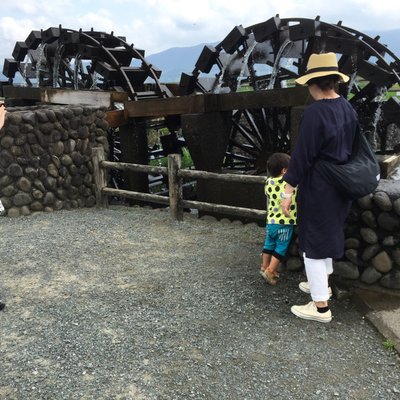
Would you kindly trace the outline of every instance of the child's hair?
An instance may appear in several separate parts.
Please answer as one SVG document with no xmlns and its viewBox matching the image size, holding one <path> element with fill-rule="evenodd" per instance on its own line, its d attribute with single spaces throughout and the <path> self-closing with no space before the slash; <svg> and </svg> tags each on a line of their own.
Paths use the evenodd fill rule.
<svg viewBox="0 0 400 400">
<path fill-rule="evenodd" d="M 289 155 L 285 153 L 274 153 L 268 158 L 267 163 L 267 168 L 268 172 L 272 177 L 276 177 L 280 175 L 283 168 L 288 168 L 290 159 Z"/>
</svg>

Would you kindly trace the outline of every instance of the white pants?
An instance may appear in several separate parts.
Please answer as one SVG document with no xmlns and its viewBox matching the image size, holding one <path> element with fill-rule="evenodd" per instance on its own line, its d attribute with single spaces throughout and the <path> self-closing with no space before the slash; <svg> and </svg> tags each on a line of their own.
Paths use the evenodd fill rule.
<svg viewBox="0 0 400 400">
<path fill-rule="evenodd" d="M 328 285 L 328 275 L 332 274 L 333 268 L 332 258 L 318 259 L 313 259 L 307 258 L 304 253 L 304 259 L 306 274 L 310 289 L 312 299 L 315 301 L 325 301 L 329 300 Z"/>
</svg>

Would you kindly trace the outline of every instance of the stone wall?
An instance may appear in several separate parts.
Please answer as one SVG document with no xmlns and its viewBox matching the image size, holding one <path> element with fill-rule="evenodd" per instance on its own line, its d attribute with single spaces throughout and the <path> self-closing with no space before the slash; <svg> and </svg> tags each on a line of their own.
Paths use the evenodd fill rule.
<svg viewBox="0 0 400 400">
<path fill-rule="evenodd" d="M 345 225 L 345 255 L 342 260 L 334 261 L 334 275 L 344 280 L 359 280 L 367 285 L 378 284 L 386 288 L 400 290 L 400 181 L 388 180 L 382 180 L 374 193 L 354 202 Z M 295 241 L 290 248 L 290 257 L 287 264 L 288 269 L 295 270 L 303 267 L 302 261 L 298 256 L 298 249 Z"/>
<path fill-rule="evenodd" d="M 28 215 L 38 211 L 49 211 L 82 207 L 90 207 L 95 205 L 93 170 L 91 159 L 91 147 L 102 145 L 108 153 L 106 114 L 104 110 L 87 106 L 41 106 L 26 108 L 8 108 L 4 125 L 0 132 L 0 197 L 8 216 Z"/>
<path fill-rule="evenodd" d="M 365 197 L 357 201 L 353 206 L 347 221 L 345 233 L 346 239 L 345 261 L 336 263 L 335 273 L 345 278 L 358 279 L 367 284 L 379 283 L 381 286 L 392 289 L 400 289 L 400 181 L 382 180 L 374 194 Z"/>
</svg>

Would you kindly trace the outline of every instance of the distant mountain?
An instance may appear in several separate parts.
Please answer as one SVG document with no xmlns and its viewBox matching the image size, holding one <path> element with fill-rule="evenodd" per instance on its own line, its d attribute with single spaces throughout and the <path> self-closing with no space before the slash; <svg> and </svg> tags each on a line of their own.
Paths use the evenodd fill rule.
<svg viewBox="0 0 400 400">
<path fill-rule="evenodd" d="M 146 60 L 158 68 L 162 70 L 161 82 L 165 83 L 180 82 L 180 77 L 182 72 L 191 73 L 205 44 L 200 44 L 192 47 L 177 47 L 168 49 L 156 54 L 146 56 Z M 387 45 L 389 49 L 400 59 L 400 29 L 381 32 L 375 31 L 364 31 L 365 34 L 373 38 L 380 36 L 379 41 L 383 44 Z M 215 46 L 218 42 L 211 44 Z"/>
<path fill-rule="evenodd" d="M 159 53 L 153 54 L 145 57 L 147 61 L 162 71 L 161 80 L 164 83 L 180 82 L 181 72 L 191 73 L 194 69 L 196 63 L 205 45 L 204 43 L 189 47 L 176 47 L 168 49 Z M 211 44 L 215 45 L 216 43 Z"/>
</svg>

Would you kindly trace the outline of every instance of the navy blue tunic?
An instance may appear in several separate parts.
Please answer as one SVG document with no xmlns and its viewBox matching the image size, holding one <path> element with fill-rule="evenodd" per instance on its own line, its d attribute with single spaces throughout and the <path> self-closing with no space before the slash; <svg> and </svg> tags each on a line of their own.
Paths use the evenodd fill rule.
<svg viewBox="0 0 400 400">
<path fill-rule="evenodd" d="M 288 171 L 282 178 L 291 185 L 298 188 L 297 198 L 298 210 L 298 227 L 299 249 L 305 253 L 308 258 L 319 259 L 330 257 L 336 259 L 342 257 L 344 252 L 344 223 L 351 206 L 351 201 L 345 198 L 313 168 L 314 162 L 319 158 L 340 163 L 346 162 L 350 157 L 356 128 L 358 124 L 358 117 L 351 105 L 346 99 L 341 97 L 334 99 L 327 99 L 319 100 L 311 104 L 305 111 L 300 122 L 295 148 L 292 153 Z"/>
</svg>

